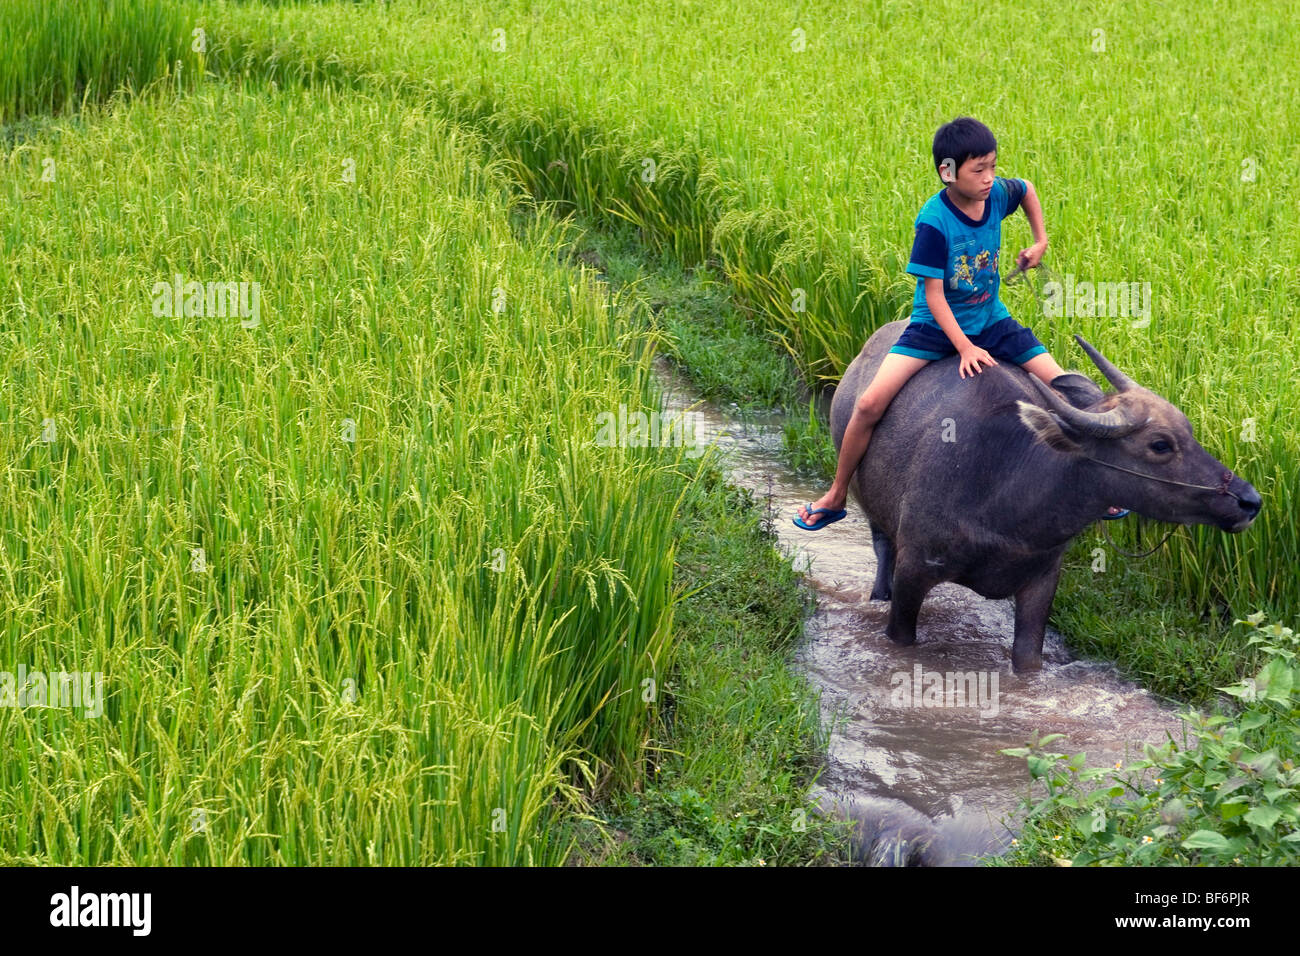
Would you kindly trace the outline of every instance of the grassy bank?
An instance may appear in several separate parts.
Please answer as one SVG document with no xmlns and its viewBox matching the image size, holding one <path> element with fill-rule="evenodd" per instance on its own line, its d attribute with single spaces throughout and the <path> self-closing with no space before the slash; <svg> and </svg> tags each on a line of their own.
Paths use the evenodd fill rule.
<svg viewBox="0 0 1300 956">
<path fill-rule="evenodd" d="M 783 456 L 789 467 L 807 474 L 832 474 L 836 458 L 825 417 L 818 412 L 818 398 L 783 348 L 779 337 L 754 324 L 736 301 L 735 290 L 712 262 L 686 266 L 670 252 L 649 250 L 641 240 L 640 230 L 624 221 L 601 229 L 585 217 L 574 214 L 576 259 L 594 268 L 613 285 L 633 291 L 647 327 L 652 328 L 661 351 L 692 384 L 696 394 L 730 410 L 743 423 L 755 415 L 777 412 L 785 416 Z"/>
<path fill-rule="evenodd" d="M 593 821 L 575 827 L 579 849 L 572 862 L 583 865 L 740 865 L 791 866 L 843 864 L 850 856 L 845 827 L 811 812 L 805 796 L 823 761 L 826 743 L 813 691 L 790 666 L 810 597 L 776 545 L 772 523 L 783 518 L 747 491 L 728 487 L 718 471 L 703 477 L 705 491 L 677 518 L 675 579 L 682 598 L 673 621 L 680 644 L 653 739 L 648 747 L 645 787 L 612 794 L 592 808 Z M 579 219 L 575 223 L 568 255 L 593 269 L 625 296 L 668 358 L 692 379 L 695 389 L 744 418 L 748 412 L 800 408 L 802 386 L 791 364 L 774 358 L 773 344 L 732 308 L 725 283 L 703 266 L 689 270 L 671 256 L 647 251 L 629 225 L 601 231 Z"/>
<path fill-rule="evenodd" d="M 827 733 L 820 727 L 817 703 L 804 678 L 791 669 L 790 656 L 801 637 L 806 596 L 787 560 L 773 548 L 775 539 L 766 505 L 715 476 L 705 485 L 709 491 L 678 517 L 677 581 L 687 597 L 678 607 L 673 626 L 681 643 L 674 669 L 666 683 L 661 722 L 647 750 L 647 777 L 644 787 L 613 793 L 591 810 L 600 823 L 577 826 L 578 847 L 571 862 L 583 865 L 729 865 L 796 866 L 845 864 L 850 856 L 846 826 L 816 815 L 806 797 L 824 759 Z"/>
<path fill-rule="evenodd" d="M 1235 621 L 1265 663 L 1254 675 L 1223 688 L 1234 704 L 1229 713 L 1185 712 L 1183 732 L 1162 746 L 1145 745 L 1143 758 L 1109 768 L 1085 768 L 1084 755 L 1056 752 L 1070 745 L 1057 733 L 1002 752 L 1025 757 L 1032 782 L 1024 802 L 1025 824 L 1006 857 L 988 861 L 997 865 L 1124 866 L 1293 866 L 1300 862 L 1300 805 L 1295 796 L 1300 780 L 1300 672 L 1296 665 L 1300 639 L 1292 628 L 1257 613 Z"/>
</svg>

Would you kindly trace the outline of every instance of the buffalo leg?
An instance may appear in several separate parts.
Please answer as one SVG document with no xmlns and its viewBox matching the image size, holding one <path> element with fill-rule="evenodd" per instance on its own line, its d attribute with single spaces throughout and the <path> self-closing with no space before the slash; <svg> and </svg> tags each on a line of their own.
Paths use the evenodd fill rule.
<svg viewBox="0 0 1300 956">
<path fill-rule="evenodd" d="M 1047 621 L 1058 584 L 1063 554 L 1058 556 L 1048 571 L 1024 585 L 1015 595 L 1015 632 L 1012 651 L 1013 670 L 1017 672 L 1040 670 L 1042 665 L 1042 648 Z"/>
<path fill-rule="evenodd" d="M 871 600 L 881 600 L 888 601 L 891 597 L 891 583 L 894 566 L 894 549 L 892 543 L 886 534 L 873 524 L 871 526 L 872 542 L 877 561 L 876 577 L 870 596 Z"/>
<path fill-rule="evenodd" d="M 885 634 L 894 642 L 904 645 L 914 644 L 916 639 L 916 626 L 920 608 L 925 595 L 937 582 L 921 562 L 911 560 L 907 551 L 894 554 L 894 571 L 892 579 L 892 601 Z"/>
</svg>

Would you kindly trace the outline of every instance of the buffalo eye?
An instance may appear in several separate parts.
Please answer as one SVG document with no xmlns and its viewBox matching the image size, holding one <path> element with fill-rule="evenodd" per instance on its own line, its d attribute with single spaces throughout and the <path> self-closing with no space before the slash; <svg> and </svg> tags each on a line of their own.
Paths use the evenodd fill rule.
<svg viewBox="0 0 1300 956">
<path fill-rule="evenodd" d="M 1173 448 L 1169 442 L 1163 439 L 1158 439 L 1150 443 L 1149 448 L 1154 452 L 1162 454 L 1171 452 Z"/>
</svg>

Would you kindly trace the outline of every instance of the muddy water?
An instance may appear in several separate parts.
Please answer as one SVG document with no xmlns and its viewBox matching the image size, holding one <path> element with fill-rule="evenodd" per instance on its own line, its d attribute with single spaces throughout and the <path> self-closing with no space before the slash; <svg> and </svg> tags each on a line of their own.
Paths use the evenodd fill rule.
<svg viewBox="0 0 1300 956">
<path fill-rule="evenodd" d="M 1142 741 L 1165 743 L 1168 731 L 1182 745 L 1181 723 L 1173 710 L 1105 665 L 1073 659 L 1056 630 L 1047 630 L 1041 673 L 1021 677 L 1011 673 L 1014 602 L 986 599 L 955 584 L 942 584 L 929 593 L 919 615 L 917 644 L 900 648 L 883 635 L 889 603 L 869 600 L 876 564 L 867 521 L 851 498 L 848 518 L 814 533 L 799 529 L 790 522 L 799 505 L 818 498 L 825 489 L 794 476 L 782 463 L 779 417 L 743 422 L 694 397 L 687 382 L 662 361 L 659 369 L 665 409 L 691 412 L 697 442 L 717 444 L 724 453 L 732 483 L 752 490 L 760 501 L 770 495 L 779 539 L 816 593 L 817 605 L 796 661 L 821 692 L 822 720 L 833 728 L 820 796 L 822 806 L 857 820 L 859 859 L 878 865 L 962 865 L 978 854 L 1001 852 L 1012 837 L 1017 803 L 1029 784 L 1024 759 L 1000 755 L 999 749 L 1023 746 L 1033 732 L 1066 734 L 1052 749 L 1067 753 L 1087 752 L 1089 766 L 1106 766 L 1142 755 Z M 934 683 L 962 673 L 962 687 L 940 694 Z"/>
</svg>

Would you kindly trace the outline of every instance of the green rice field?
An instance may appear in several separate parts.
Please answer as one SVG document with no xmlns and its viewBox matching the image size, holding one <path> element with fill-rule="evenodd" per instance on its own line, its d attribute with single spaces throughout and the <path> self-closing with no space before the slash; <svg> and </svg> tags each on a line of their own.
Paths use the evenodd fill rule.
<svg viewBox="0 0 1300 956">
<path fill-rule="evenodd" d="M 3 411 L 5 658 L 58 666 L 93 661 L 110 690 L 99 721 L 70 710 L 5 710 L 0 843 L 9 858 L 87 863 L 552 863 L 561 857 L 539 822 L 581 798 L 568 781 L 607 775 L 626 783 L 647 723 L 641 681 L 654 678 L 671 636 L 672 543 L 663 537 L 688 487 L 662 449 L 593 447 L 587 425 L 600 411 L 646 398 L 645 365 L 629 362 L 617 316 L 602 293 L 545 261 L 556 237 L 539 232 L 518 243 L 476 136 L 438 117 L 428 104 L 364 92 L 261 91 L 217 83 L 190 96 L 149 101 L 12 156 L 3 194 L 7 341 Z M 153 316 L 154 284 L 179 274 L 189 280 L 260 278 L 260 317 Z M 33 190 L 47 148 L 57 156 L 56 179 Z M 358 156 L 356 182 L 342 181 L 343 159 Z"/>
<path fill-rule="evenodd" d="M 1244 535 L 1188 527 L 1142 565 L 1142 591 L 1118 579 L 1092 597 L 1061 589 L 1057 620 L 1077 621 L 1088 599 L 1090 630 L 1121 629 L 1126 612 L 1201 621 L 1184 645 L 1123 663 L 1152 685 L 1194 697 L 1251 668 L 1250 648 L 1223 623 L 1257 610 L 1293 623 L 1300 604 L 1300 225 L 1294 11 L 1280 0 L 1207 9 L 1187 1 L 1033 6 L 906 0 L 642 4 L 629 2 L 439 3 L 105 0 L 65 6 L 18 0 L 0 9 L 0 363 L 0 667 L 103 672 L 102 708 L 0 707 L 0 863 L 98 865 L 559 865 L 573 860 L 575 826 L 608 794 L 642 791 L 662 736 L 663 685 L 685 657 L 675 612 L 687 595 L 676 517 L 711 495 L 711 455 L 592 441 L 601 415 L 658 408 L 650 360 L 666 345 L 651 321 L 566 258 L 575 213 L 599 227 L 632 226 L 647 250 L 723 274 L 756 332 L 811 385 L 835 382 L 874 328 L 908 314 L 915 280 L 905 272 L 917 209 L 938 187 L 929 151 L 935 128 L 957 115 L 977 116 L 999 136 L 998 174 L 1032 180 L 1043 204 L 1052 270 L 1080 281 L 1150 284 L 1150 316 L 1044 315 L 1028 282 L 1003 295 L 1064 367 L 1091 371 L 1074 332 L 1187 414 L 1203 446 L 1260 490 L 1265 510 Z M 1178 669 L 1189 646 L 1228 663 L 1191 678 Z M 1005 223 L 1004 259 L 1031 242 L 1025 218 Z M 1131 526 L 1111 529 L 1122 545 L 1139 544 Z"/>
</svg>

